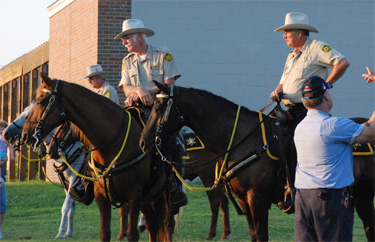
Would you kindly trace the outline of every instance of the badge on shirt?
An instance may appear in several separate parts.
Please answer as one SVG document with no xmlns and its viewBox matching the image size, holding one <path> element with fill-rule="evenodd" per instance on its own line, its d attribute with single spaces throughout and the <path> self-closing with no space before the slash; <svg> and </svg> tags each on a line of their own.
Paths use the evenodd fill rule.
<svg viewBox="0 0 375 242">
<path fill-rule="evenodd" d="M 164 57 L 164 60 L 168 62 L 171 62 L 173 59 L 172 55 L 170 53 L 166 53 Z"/>
<path fill-rule="evenodd" d="M 323 45 L 322 47 L 322 51 L 325 53 L 327 53 L 331 51 L 333 49 L 328 45 Z"/>
<path fill-rule="evenodd" d="M 122 69 L 120 70 L 123 70 L 125 65 L 123 61 L 122 63 Z"/>
<path fill-rule="evenodd" d="M 110 98 L 111 96 L 111 92 L 108 90 L 107 90 L 104 95 L 105 97 Z"/>
</svg>

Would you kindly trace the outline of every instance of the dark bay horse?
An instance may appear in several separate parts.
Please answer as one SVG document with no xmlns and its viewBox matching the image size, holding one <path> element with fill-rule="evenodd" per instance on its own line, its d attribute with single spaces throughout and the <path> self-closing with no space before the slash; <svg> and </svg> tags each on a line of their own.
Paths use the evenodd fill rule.
<svg viewBox="0 0 375 242">
<path fill-rule="evenodd" d="M 149 150 L 155 143 L 159 145 L 173 132 L 185 125 L 193 129 L 202 140 L 208 149 L 217 155 L 228 155 L 228 165 L 223 169 L 230 172 L 224 173 L 223 179 L 229 184 L 231 192 L 236 196 L 247 219 L 252 241 L 265 241 L 269 240 L 268 231 L 268 210 L 272 203 L 277 203 L 282 197 L 285 180 L 280 178 L 277 174 L 279 163 L 268 156 L 263 149 L 271 149 L 276 145 L 272 142 L 272 138 L 268 140 L 269 148 L 262 141 L 262 135 L 259 114 L 244 108 L 238 109 L 237 105 L 223 98 L 202 90 L 179 87 L 170 87 L 156 83 L 157 87 L 162 91 L 155 102 L 147 124 L 142 133 L 140 144 L 144 151 Z M 368 167 L 358 167 L 361 171 L 355 170 L 354 172 L 359 174 L 372 173 L 364 176 L 357 175 L 354 187 L 354 195 L 356 200 L 365 200 L 366 205 L 361 212 L 357 205 L 357 210 L 365 226 L 369 230 L 368 241 L 373 235 L 374 216 L 369 223 L 369 216 L 373 215 L 374 209 L 372 204 L 368 206 L 373 201 L 374 191 L 365 195 L 358 191 L 366 190 L 366 185 L 373 189 L 374 185 L 373 175 L 374 157 L 372 155 L 367 157 Z M 271 121 L 261 115 L 264 121 L 265 137 L 272 137 Z M 249 161 L 248 157 L 255 157 L 253 162 L 249 165 L 243 164 L 233 176 L 231 167 L 237 168 L 236 164 L 240 161 Z M 227 145 L 231 142 L 232 132 L 234 134 L 231 146 Z M 367 216 L 367 221 L 362 219 Z M 237 123 L 235 120 L 238 115 Z"/>
<path fill-rule="evenodd" d="M 96 178 L 94 182 L 94 194 L 100 213 L 101 222 L 100 237 L 102 241 L 109 241 L 111 236 L 110 224 L 111 212 L 111 206 L 120 203 L 129 203 L 129 224 L 127 235 L 128 241 L 139 241 L 137 222 L 140 209 L 144 213 L 146 220 L 146 227 L 149 233 L 150 241 L 172 241 L 174 226 L 174 221 L 168 201 L 166 190 L 165 164 L 154 154 L 143 154 L 139 146 L 140 134 L 143 128 L 137 119 L 106 97 L 96 94 L 84 87 L 58 80 L 53 80 L 41 74 L 42 82 L 36 93 L 36 104 L 33 108 L 27 120 L 23 130 L 23 140 L 29 144 L 36 144 L 54 128 L 69 120 L 82 130 L 94 149 L 92 153 L 92 164 L 93 168 L 92 177 Z"/>
<path fill-rule="evenodd" d="M 78 177 L 69 168 L 65 169 L 60 169 L 64 167 L 63 160 L 59 157 L 54 157 L 54 166 L 57 167 L 64 179 L 69 184 L 66 186 L 62 184 L 65 189 L 66 196 L 61 209 L 62 215 L 58 233 L 55 238 L 58 239 L 62 239 L 72 237 L 74 229 L 73 225 L 75 213 L 75 201 L 70 194 L 71 189 L 80 182 Z M 34 101 L 30 106 L 26 107 L 22 113 L 3 131 L 3 136 L 8 143 L 15 145 L 21 137 L 22 130 L 34 104 Z M 65 145 L 62 150 L 67 158 L 72 157 L 70 161 L 73 168 L 79 171 L 81 168 L 85 159 L 85 153 L 80 151 L 82 148 L 80 141 L 76 139 L 71 139 Z M 128 225 L 128 218 L 127 205 L 125 204 L 119 208 L 120 222 L 120 230 L 116 241 L 120 241 L 125 238 Z M 48 136 L 44 139 L 44 145 L 47 146 L 51 143 L 52 135 Z M 87 200 L 85 205 L 89 205 Z M 62 179 L 60 183 L 64 183 Z M 88 200 L 93 200 L 89 198 Z"/>
<path fill-rule="evenodd" d="M 186 161 L 187 165 L 184 174 L 184 179 L 193 180 L 197 177 L 200 178 L 205 187 L 212 187 L 215 176 L 214 171 L 216 163 L 215 156 L 210 152 L 202 148 L 189 149 L 188 145 L 188 151 L 189 159 Z M 223 221 L 223 233 L 221 239 L 226 239 L 231 232 L 230 228 L 229 211 L 229 203 L 222 186 L 217 187 L 219 188 L 206 192 L 209 200 L 211 212 L 211 221 L 208 235 L 206 240 L 212 240 L 216 235 L 219 207 L 222 211 Z M 51 142 L 49 146 L 50 150 L 50 155 L 55 159 L 59 158 L 59 150 L 78 140 L 85 146 L 87 150 L 90 150 L 90 143 L 80 129 L 73 124 L 69 125 L 61 125 L 56 132 L 56 134 Z M 121 228 L 121 230 L 126 232 L 126 228 Z M 122 216 L 126 217 L 125 214 Z"/>
</svg>

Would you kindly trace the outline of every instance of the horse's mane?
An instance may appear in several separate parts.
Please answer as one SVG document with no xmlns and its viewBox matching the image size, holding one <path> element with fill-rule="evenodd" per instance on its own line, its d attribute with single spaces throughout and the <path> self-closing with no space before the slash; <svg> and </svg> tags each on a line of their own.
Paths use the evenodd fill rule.
<svg viewBox="0 0 375 242">
<path fill-rule="evenodd" d="M 212 105 L 218 108 L 218 109 L 222 109 L 226 108 L 233 109 L 235 110 L 239 105 L 223 97 L 206 90 L 194 88 L 192 87 L 179 87 L 184 94 L 182 95 L 181 99 L 187 98 L 187 95 L 193 95 L 201 96 L 205 98 L 204 101 L 207 103 L 201 103 L 201 105 L 208 105 L 208 106 Z M 244 109 L 250 112 L 252 112 L 252 111 L 245 107 L 241 107 L 242 111 Z"/>
<path fill-rule="evenodd" d="M 114 108 L 117 108 L 122 109 L 119 105 L 113 102 L 113 101 L 106 97 L 96 93 L 93 91 L 81 85 L 56 79 L 51 79 L 55 84 L 56 85 L 57 81 L 61 81 L 62 82 L 62 86 L 67 85 L 72 88 L 76 90 L 80 95 L 81 96 L 85 96 L 90 97 L 96 102 L 102 106 L 108 104 Z M 44 89 L 47 89 L 51 91 L 55 88 L 55 86 L 51 87 L 50 87 L 46 84 L 42 83 L 40 86 L 37 90 L 37 96 L 39 96 L 43 95 L 44 91 Z M 111 105 L 111 104 L 115 104 L 116 105 Z"/>
</svg>

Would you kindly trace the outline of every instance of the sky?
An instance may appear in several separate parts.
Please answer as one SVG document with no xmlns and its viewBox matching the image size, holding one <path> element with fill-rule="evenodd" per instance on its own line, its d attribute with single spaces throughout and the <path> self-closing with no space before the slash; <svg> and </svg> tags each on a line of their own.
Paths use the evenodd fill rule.
<svg viewBox="0 0 375 242">
<path fill-rule="evenodd" d="M 48 7 L 57 0 L 0 0 L 0 69 L 11 62 L 25 54 L 33 50 L 45 42 L 49 40 L 49 26 Z"/>
</svg>

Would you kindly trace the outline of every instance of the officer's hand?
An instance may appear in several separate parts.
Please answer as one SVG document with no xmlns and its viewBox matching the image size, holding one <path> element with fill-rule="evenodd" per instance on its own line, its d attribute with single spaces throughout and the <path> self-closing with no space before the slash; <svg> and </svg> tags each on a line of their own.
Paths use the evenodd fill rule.
<svg viewBox="0 0 375 242">
<path fill-rule="evenodd" d="M 277 88 L 272 92 L 271 91 L 270 98 L 272 101 L 276 101 L 276 100 L 280 99 L 280 95 L 279 94 L 283 93 L 282 84 L 279 84 Z"/>
<path fill-rule="evenodd" d="M 153 99 L 149 91 L 147 91 L 142 88 L 138 88 L 137 90 L 137 94 L 140 101 L 147 106 L 151 106 L 153 102 Z"/>
</svg>

